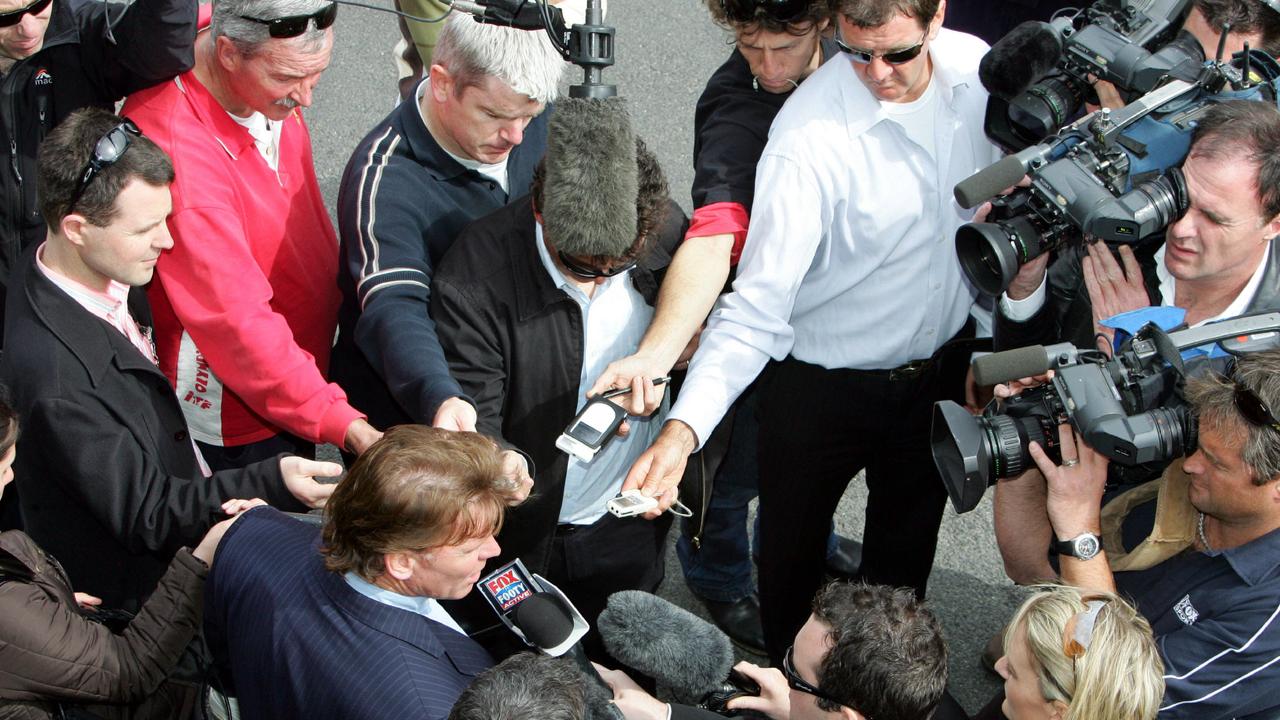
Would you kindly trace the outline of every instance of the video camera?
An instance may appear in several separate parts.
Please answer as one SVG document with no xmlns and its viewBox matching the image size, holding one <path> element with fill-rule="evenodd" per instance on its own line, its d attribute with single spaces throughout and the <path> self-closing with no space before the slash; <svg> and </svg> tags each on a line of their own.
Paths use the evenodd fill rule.
<svg viewBox="0 0 1280 720">
<path fill-rule="evenodd" d="M 1113 83 L 1127 99 L 1150 91 L 1169 77 L 1193 81 L 1206 57 L 1198 39 L 1180 28 L 1193 0 L 1099 0 L 1085 10 L 1065 9 L 1049 22 L 1026 22 L 996 43 L 982 61 L 981 78 L 990 92 L 984 128 L 990 138 L 1011 153 L 1041 141 L 1076 116 L 1086 100 L 1098 105 L 1089 76 Z"/>
<path fill-rule="evenodd" d="M 1182 216 L 1189 202 L 1180 167 L 1190 148 L 1192 133 L 1200 118 L 1215 103 L 1236 99 L 1276 102 L 1280 79 L 1280 64 L 1264 52 L 1246 50 L 1227 63 L 1207 62 L 1194 81 L 1172 80 L 1115 112 L 1104 108 L 1069 125 L 1048 140 L 1008 156 L 959 183 L 954 194 L 961 207 L 970 208 L 995 197 L 988 222 L 963 224 L 956 232 L 956 249 L 963 271 L 979 290 L 993 296 L 1005 291 L 1023 264 L 1083 233 L 1109 242 L 1134 243 Z M 996 198 L 1027 175 L 1031 185 Z"/>
<path fill-rule="evenodd" d="M 1055 371 L 1051 383 L 1027 390 L 1014 397 L 989 404 L 981 417 L 976 417 L 953 401 L 936 402 L 931 432 L 932 455 L 957 513 L 965 513 L 978 505 L 987 487 L 1000 479 L 1016 476 L 1036 466 L 1027 449 L 1034 441 L 1056 462 L 1060 461 L 1058 426 L 1068 422 L 1085 443 L 1114 462 L 1129 467 L 1148 463 L 1165 464 L 1196 449 L 1197 423 L 1181 393 L 1187 371 L 1180 351 L 1216 343 L 1226 354 L 1236 356 L 1280 347 L 1280 313 L 1266 313 L 1165 333 L 1153 324 L 1146 325 L 1110 359 L 1098 351 L 1083 351 L 1068 343 L 1031 347 L 985 356 L 973 364 L 977 383 L 987 385 Z"/>
</svg>

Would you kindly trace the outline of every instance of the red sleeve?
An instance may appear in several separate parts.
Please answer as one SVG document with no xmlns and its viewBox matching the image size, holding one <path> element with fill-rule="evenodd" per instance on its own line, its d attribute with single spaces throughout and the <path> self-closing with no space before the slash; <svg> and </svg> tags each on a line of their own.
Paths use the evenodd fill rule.
<svg viewBox="0 0 1280 720">
<path fill-rule="evenodd" d="M 724 234 L 732 234 L 734 238 L 730 262 L 731 266 L 736 266 L 745 243 L 749 221 L 749 215 L 742 204 L 731 202 L 717 202 L 696 209 L 684 238 L 701 237 Z"/>
</svg>

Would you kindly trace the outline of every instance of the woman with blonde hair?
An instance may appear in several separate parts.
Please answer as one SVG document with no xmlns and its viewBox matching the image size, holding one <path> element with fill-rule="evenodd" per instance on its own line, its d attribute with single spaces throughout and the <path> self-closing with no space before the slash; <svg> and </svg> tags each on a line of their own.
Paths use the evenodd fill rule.
<svg viewBox="0 0 1280 720">
<path fill-rule="evenodd" d="M 1148 622 L 1128 603 L 1114 594 L 1065 586 L 1043 586 L 1020 607 L 1007 628 L 1005 638 L 1006 655 L 998 661 L 996 668 L 1005 681 L 1005 700 L 1000 710 L 1011 720 L 1154 720 L 1164 691 L 1163 668 Z"/>
</svg>

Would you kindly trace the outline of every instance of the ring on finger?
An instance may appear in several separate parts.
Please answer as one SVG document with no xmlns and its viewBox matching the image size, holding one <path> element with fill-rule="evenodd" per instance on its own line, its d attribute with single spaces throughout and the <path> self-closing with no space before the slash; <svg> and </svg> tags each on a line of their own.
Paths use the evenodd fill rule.
<svg viewBox="0 0 1280 720">
<path fill-rule="evenodd" d="M 1073 467 L 1079 464 L 1079 460 L 1074 458 L 1070 459 L 1063 460 L 1062 467 Z"/>
</svg>

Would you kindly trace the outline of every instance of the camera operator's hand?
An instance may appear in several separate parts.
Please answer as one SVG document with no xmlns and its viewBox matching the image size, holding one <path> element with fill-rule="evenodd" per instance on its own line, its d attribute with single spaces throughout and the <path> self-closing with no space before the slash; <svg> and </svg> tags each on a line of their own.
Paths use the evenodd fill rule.
<svg viewBox="0 0 1280 720">
<path fill-rule="evenodd" d="M 688 425 L 678 420 L 669 420 L 663 426 L 653 444 L 641 454 L 633 464 L 624 481 L 621 490 L 639 489 L 645 496 L 658 499 L 658 506 L 643 515 L 645 519 L 656 519 L 678 499 L 678 486 L 689 457 L 697 447 L 697 436 Z"/>
<path fill-rule="evenodd" d="M 322 507 L 335 488 L 337 483 L 318 482 L 317 478 L 336 478 L 342 474 L 344 468 L 338 463 L 311 460 L 296 456 L 284 456 L 279 464 L 283 481 L 287 489 L 301 502 L 312 509 Z"/>
<path fill-rule="evenodd" d="M 1105 347 L 1099 338 L 1099 349 L 1110 355 L 1114 333 L 1113 329 L 1100 325 L 1102 321 L 1115 315 L 1149 306 L 1150 302 L 1140 267 L 1132 250 L 1127 244 L 1119 247 L 1120 263 L 1115 258 L 1103 242 L 1094 242 L 1087 245 L 1088 254 L 1082 261 L 1083 275 L 1092 306 L 1095 333 L 1105 337 Z"/>
<path fill-rule="evenodd" d="M 1108 81 L 1099 79 L 1090 74 L 1089 79 L 1099 99 L 1099 105 L 1086 104 L 1086 112 L 1092 112 L 1104 107 L 1114 111 L 1123 108 L 1126 104 L 1115 85 Z"/>
<path fill-rule="evenodd" d="M 627 720 L 667 720 L 669 713 L 668 706 L 647 693 L 627 675 L 619 670 L 611 670 L 593 662 L 593 666 L 599 675 L 614 692 L 614 703 Z"/>
<path fill-rule="evenodd" d="M 761 667 L 749 662 L 743 661 L 734 666 L 736 670 L 757 683 L 761 689 L 760 696 L 744 696 L 732 699 L 727 704 L 728 708 L 737 711 L 751 710 L 762 713 L 775 720 L 787 720 L 790 716 L 790 689 L 784 675 L 778 669 Z"/>
<path fill-rule="evenodd" d="M 1106 484 L 1108 459 L 1077 438 L 1070 424 L 1059 425 L 1061 465 L 1056 465 L 1036 442 L 1029 443 L 1029 451 L 1046 480 L 1048 492 L 1046 506 L 1051 524 L 1059 539 L 1068 539 L 1085 532 L 1101 533 L 1100 520 L 1102 498 Z"/>
<path fill-rule="evenodd" d="M 1021 266 L 1005 292 L 1009 299 L 1017 301 L 1024 300 L 1032 295 L 1045 281 L 1050 254 L 1046 252 L 1040 255 Z"/>
<path fill-rule="evenodd" d="M 669 369 L 661 367 L 654 358 L 640 353 L 636 353 L 609 364 L 587 393 L 590 398 L 611 390 L 630 386 L 632 392 L 611 399 L 611 401 L 623 408 L 628 414 L 638 416 L 648 416 L 660 407 L 664 396 L 665 385 L 654 386 L 652 380 L 665 375 Z"/>
<path fill-rule="evenodd" d="M 1005 400 L 1021 394 L 1024 390 L 1046 384 L 1054 377 L 1054 371 L 1050 370 L 1043 374 L 1010 381 L 1008 383 L 996 384 L 993 388 L 994 397 L 1001 400 Z"/>
</svg>

